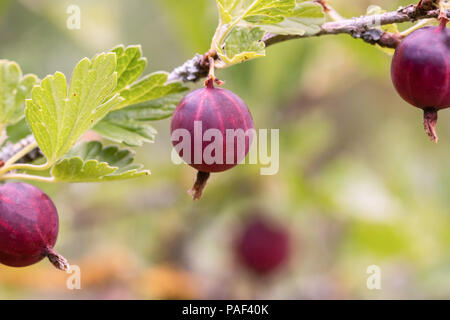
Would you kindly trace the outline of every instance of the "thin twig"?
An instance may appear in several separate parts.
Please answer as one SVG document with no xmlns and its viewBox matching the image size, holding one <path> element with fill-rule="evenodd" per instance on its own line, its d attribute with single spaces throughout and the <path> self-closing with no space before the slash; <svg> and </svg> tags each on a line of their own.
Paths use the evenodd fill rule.
<svg viewBox="0 0 450 320">
<path fill-rule="evenodd" d="M 359 38 L 370 44 L 377 44 L 383 47 L 395 48 L 402 39 L 402 35 L 400 34 L 385 32 L 376 27 L 395 23 L 412 22 L 425 19 L 438 18 L 440 11 L 432 6 L 426 7 L 418 5 L 410 5 L 394 11 L 376 15 L 356 17 L 351 19 L 343 19 L 336 17 L 332 18 L 334 21 L 324 23 L 318 33 L 313 35 L 279 35 L 268 33 L 263 37 L 263 41 L 266 47 L 289 40 L 328 35 L 348 34 L 355 38 Z M 173 71 L 169 76 L 169 81 L 195 82 L 207 76 L 209 69 L 208 61 L 202 55 L 198 54 L 194 58 L 189 60 L 184 64 Z M 446 10 L 446 15 L 450 18 L 450 10 Z"/>
<path fill-rule="evenodd" d="M 364 34 L 373 30 L 379 30 L 374 28 L 378 26 L 397 23 L 410 22 L 423 19 L 437 18 L 439 16 L 440 10 L 436 9 L 428 11 L 417 10 L 416 5 L 411 5 L 404 8 L 400 8 L 399 10 L 376 15 L 366 16 L 324 23 L 321 27 L 321 31 L 313 36 L 333 35 L 342 34 L 348 34 L 355 38 L 360 38 L 372 44 L 378 44 L 385 47 L 391 45 L 390 43 L 386 43 L 381 40 L 371 39 L 365 39 Z M 268 46 L 294 39 L 306 38 L 312 36 L 266 34 L 263 39 L 267 47 Z M 447 10 L 447 16 L 450 16 L 450 12 Z M 380 38 L 384 34 L 381 30 Z"/>
</svg>

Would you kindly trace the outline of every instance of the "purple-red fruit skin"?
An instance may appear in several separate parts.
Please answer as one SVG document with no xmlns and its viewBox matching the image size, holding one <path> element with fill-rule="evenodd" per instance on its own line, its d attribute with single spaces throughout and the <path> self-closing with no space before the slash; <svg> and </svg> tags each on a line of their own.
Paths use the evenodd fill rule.
<svg viewBox="0 0 450 320">
<path fill-rule="evenodd" d="M 234 151 L 226 142 L 226 129 L 241 129 L 245 132 L 249 129 L 254 129 L 253 121 L 250 113 L 246 105 L 242 99 L 229 90 L 208 86 L 193 91 L 186 95 L 182 100 L 176 109 L 172 118 L 171 127 L 171 133 L 178 129 L 185 129 L 190 133 L 191 139 L 191 155 L 189 159 L 181 152 L 180 155 L 187 163 L 199 171 L 204 172 L 219 172 L 227 170 L 235 166 L 241 161 L 249 151 L 252 140 L 252 136 L 246 136 L 245 141 L 245 155 L 238 154 L 237 143 L 237 138 L 234 139 Z M 208 163 L 201 157 L 200 163 L 195 163 L 194 154 L 194 121 L 201 121 L 202 127 L 202 137 L 206 130 L 213 128 L 221 131 L 223 140 L 223 158 L 222 163 Z M 206 147 L 212 141 L 202 141 L 202 155 Z M 233 153 L 233 160 L 230 164 L 226 162 L 228 153 Z M 173 141 L 174 146 L 181 142 L 182 138 L 178 141 Z M 228 157 L 231 158 L 231 154 Z"/>
<path fill-rule="evenodd" d="M 392 63 L 391 74 L 394 85 L 401 97 L 412 105 L 422 109 L 432 108 L 438 110 L 450 107 L 450 29 L 443 25 L 436 27 L 426 27 L 415 31 L 402 40 L 395 52 Z"/>
<path fill-rule="evenodd" d="M 48 255 L 48 250 L 52 249 L 57 239 L 59 224 L 57 210 L 52 201 L 46 194 L 36 187 L 28 184 L 20 183 L 8 183 L 0 186 L 0 263 L 10 266 L 17 267 L 29 266 L 38 262 Z"/>
<path fill-rule="evenodd" d="M 290 252 L 290 235 L 284 227 L 273 224 L 269 220 L 258 217 L 251 220 L 243 229 L 242 234 L 237 238 L 236 245 L 236 254 L 239 262 L 247 268 L 257 274 L 264 275 L 271 273 L 287 262 Z"/>
</svg>

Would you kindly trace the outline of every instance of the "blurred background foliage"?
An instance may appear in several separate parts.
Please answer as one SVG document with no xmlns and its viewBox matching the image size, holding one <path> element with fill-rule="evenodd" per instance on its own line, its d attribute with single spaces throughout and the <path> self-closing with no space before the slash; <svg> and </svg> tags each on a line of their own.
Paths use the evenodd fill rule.
<svg viewBox="0 0 450 320">
<path fill-rule="evenodd" d="M 438 126 L 440 141 L 437 145 L 430 142 L 423 131 L 421 111 L 408 105 L 398 97 L 390 81 L 390 57 L 374 47 L 342 35 L 287 42 L 269 48 L 265 57 L 217 72 L 228 88 L 241 96 L 251 109 L 257 128 L 280 128 L 280 169 L 277 175 L 261 176 L 257 165 L 239 166 L 233 170 L 213 176 L 201 200 L 194 203 L 186 193 L 196 173 L 188 166 L 175 166 L 170 159 L 169 119 L 154 123 L 159 132 L 156 143 L 137 149 L 137 158 L 153 171 L 151 176 L 137 180 L 99 184 L 40 185 L 54 200 L 60 212 L 61 230 L 56 249 L 82 270 L 82 290 L 67 291 L 65 284 L 68 275 L 56 270 L 46 261 L 22 270 L 0 266 L 0 298 L 121 298 L 282 298 L 287 299 L 334 298 L 450 298 L 450 171 L 445 167 L 450 160 L 450 112 L 441 112 Z M 58 70 L 69 74 L 77 61 L 120 44 L 141 44 L 149 62 L 147 73 L 159 70 L 171 70 L 195 54 L 208 51 L 217 20 L 214 0 L 97 0 L 93 1 L 38 0 L 2 1 L 0 5 L 0 58 L 18 61 L 25 73 L 34 72 L 41 78 Z M 269 277 L 258 277 L 238 266 L 232 250 L 232 243 L 248 213 L 259 207 L 291 233 L 292 249 L 290 261 Z M 367 0 L 329 0 L 331 4 L 346 17 L 362 15 L 371 3 L 392 10 L 415 1 Z M 72 3 L 81 7 L 81 30 L 66 29 L 67 8 Z M 367 290 L 368 265 L 378 265 L 382 271 L 382 290 Z"/>
</svg>

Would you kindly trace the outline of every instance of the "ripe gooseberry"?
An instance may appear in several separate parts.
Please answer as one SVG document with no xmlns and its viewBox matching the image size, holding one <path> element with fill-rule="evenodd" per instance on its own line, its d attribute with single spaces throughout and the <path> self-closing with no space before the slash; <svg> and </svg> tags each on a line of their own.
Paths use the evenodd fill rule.
<svg viewBox="0 0 450 320">
<path fill-rule="evenodd" d="M 37 263 L 45 257 L 48 257 L 52 264 L 59 269 L 64 270 L 68 270 L 68 264 L 67 260 L 58 254 L 53 248 L 57 238 L 59 226 L 59 222 L 57 210 L 52 201 L 46 194 L 36 187 L 28 184 L 20 183 L 8 183 L 0 186 L 0 263 L 14 267 L 24 267 Z"/>
<path fill-rule="evenodd" d="M 450 31 L 446 26 L 446 19 L 443 19 L 441 25 L 436 27 L 426 27 L 416 30 L 405 38 L 396 49 L 392 62 L 391 73 L 393 83 L 396 89 L 402 98 L 414 106 L 424 110 L 424 127 L 426 132 L 432 141 L 437 142 L 438 138 L 436 133 L 437 111 L 443 109 L 450 107 Z"/>
<path fill-rule="evenodd" d="M 254 216 L 245 224 L 235 243 L 235 252 L 239 262 L 248 269 L 260 275 L 266 275 L 274 271 L 287 262 L 290 252 L 290 237 L 289 233 L 284 226 L 278 225 L 266 218 L 261 216 Z"/>
<path fill-rule="evenodd" d="M 172 143 L 180 156 L 191 166 L 198 170 L 197 179 L 191 192 L 195 200 L 199 199 L 211 172 L 219 172 L 227 170 L 235 166 L 245 158 L 250 148 L 254 133 L 254 124 L 250 113 L 245 103 L 239 96 L 228 90 L 214 87 L 214 78 L 209 78 L 205 83 L 205 87 L 190 92 L 181 100 L 172 117 L 171 126 Z"/>
</svg>

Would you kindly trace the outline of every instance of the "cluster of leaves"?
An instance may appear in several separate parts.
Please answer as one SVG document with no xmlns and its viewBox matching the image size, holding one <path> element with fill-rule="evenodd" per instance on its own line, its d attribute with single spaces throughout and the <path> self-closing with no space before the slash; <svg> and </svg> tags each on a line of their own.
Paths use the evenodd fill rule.
<svg viewBox="0 0 450 320">
<path fill-rule="evenodd" d="M 266 33 L 289 35 L 313 35 L 320 32 L 320 27 L 325 21 L 325 15 L 321 5 L 312 1 L 302 0 L 216 0 L 219 10 L 219 25 L 213 40 L 212 49 L 216 50 L 219 56 L 226 64 L 230 65 L 242 62 L 246 60 L 266 55 L 265 54 L 265 46 L 262 40 Z"/>
<path fill-rule="evenodd" d="M 133 165 L 134 152 L 125 149 L 121 150 L 115 146 L 103 147 L 100 142 L 85 142 L 77 143 L 88 130 L 94 130 L 108 140 L 132 146 L 139 146 L 146 142 L 153 142 L 156 132 L 148 122 L 170 116 L 186 88 L 177 82 L 167 83 L 168 73 L 158 72 L 140 78 L 148 62 L 143 58 L 140 46 L 118 46 L 109 52 L 96 55 L 93 59 L 84 58 L 75 66 L 69 85 L 64 74 L 60 72 L 45 77 L 40 83 L 37 77 L 33 75 L 22 76 L 19 66 L 14 62 L 0 61 L 0 127 L 20 128 L 22 136 L 31 132 L 45 157 L 46 162 L 41 165 L 30 165 L 25 168 L 30 172 L 48 170 L 51 179 L 55 181 L 80 182 L 90 182 L 132 178 L 148 174 L 148 170 L 143 170 L 141 165 Z M 25 116 L 27 126 L 17 125 Z M 2 174 L 9 172 L 6 167 L 1 169 Z M 15 137 L 14 130 L 7 130 Z"/>
</svg>

